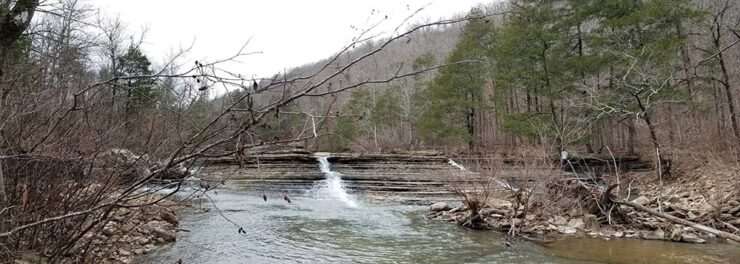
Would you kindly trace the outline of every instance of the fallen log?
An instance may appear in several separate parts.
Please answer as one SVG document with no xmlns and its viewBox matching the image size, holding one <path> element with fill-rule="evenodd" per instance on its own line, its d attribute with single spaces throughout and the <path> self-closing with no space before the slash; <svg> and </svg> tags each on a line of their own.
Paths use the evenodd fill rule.
<svg viewBox="0 0 740 264">
<path fill-rule="evenodd" d="M 638 210 L 643 211 L 654 216 L 662 218 L 670 221 L 675 223 L 691 227 L 717 236 L 725 239 L 732 240 L 736 242 L 740 242 L 740 236 L 719 230 L 700 224 L 696 223 L 683 219 L 664 213 L 657 211 L 641 205 L 629 202 L 616 200 L 612 200 L 612 202 L 622 205 L 628 206 Z"/>
</svg>

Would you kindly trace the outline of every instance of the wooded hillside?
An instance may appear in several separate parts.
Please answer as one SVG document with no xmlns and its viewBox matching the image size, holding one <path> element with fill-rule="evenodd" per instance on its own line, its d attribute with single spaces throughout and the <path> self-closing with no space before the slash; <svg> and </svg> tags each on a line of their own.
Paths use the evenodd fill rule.
<svg viewBox="0 0 740 264">
<path fill-rule="evenodd" d="M 462 27 L 441 27 L 416 33 L 405 41 L 388 47 L 353 71 L 334 78 L 321 89 L 330 90 L 332 84 L 357 82 L 370 77 L 389 76 L 397 72 L 406 73 L 428 66 L 472 60 L 477 62 L 459 64 L 382 84 L 362 86 L 334 97 L 314 97 L 299 101 L 294 107 L 304 112 L 325 113 L 329 116 L 320 131 L 328 135 L 308 144 L 320 149 L 369 151 L 434 148 L 481 151 L 507 151 L 517 147 L 544 145 L 553 149 L 605 153 L 609 150 L 633 153 L 654 154 L 658 148 L 662 155 L 679 155 L 718 154 L 729 158 L 737 155 L 740 136 L 737 114 L 740 57 L 738 5 L 733 0 L 697 1 L 682 0 L 660 1 L 545 1 L 523 0 L 476 8 L 468 15 L 484 17 L 469 21 Z M 325 61 L 295 69 L 289 75 L 315 71 Z M 350 52 L 331 65 L 341 66 L 355 57 L 356 52 Z M 280 128 L 302 127 L 302 119 L 293 124 L 286 118 Z M 280 129 L 285 137 L 295 136 L 296 131 Z M 373 43 L 356 49 L 370 49 Z"/>
</svg>

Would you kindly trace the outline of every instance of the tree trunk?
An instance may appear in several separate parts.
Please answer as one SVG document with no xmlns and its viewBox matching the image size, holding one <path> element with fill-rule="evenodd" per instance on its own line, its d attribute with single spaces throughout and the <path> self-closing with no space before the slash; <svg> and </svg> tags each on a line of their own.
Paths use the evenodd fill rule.
<svg viewBox="0 0 740 264">
<path fill-rule="evenodd" d="M 3 157 L 0 157 L 0 202 L 3 202 L 1 203 L 6 204 L 7 201 L 5 189 L 5 182 L 3 170 Z M 0 151 L 0 155 L 2 155 L 4 153 Z"/>
<path fill-rule="evenodd" d="M 735 107 L 734 102 L 735 97 L 733 96 L 731 82 L 725 62 L 724 57 L 721 51 L 718 56 L 722 72 L 722 82 L 727 99 L 727 103 L 732 127 L 735 137 L 736 141 L 740 144 L 740 128 L 738 125 L 737 116 Z"/>
<path fill-rule="evenodd" d="M 467 120 L 467 130 L 469 137 L 468 142 L 468 146 L 470 150 L 473 150 L 475 146 L 475 111 L 474 107 L 470 107 L 468 110 Z"/>
<path fill-rule="evenodd" d="M 549 101 L 550 114 L 552 115 L 553 123 L 556 129 L 557 133 L 555 137 L 555 143 L 559 154 L 564 150 L 563 139 L 560 134 L 560 124 L 553 98 L 552 97 L 552 91 L 546 91 L 551 94 Z M 541 63 L 542 63 L 545 76 L 545 85 L 548 90 L 551 88 L 549 72 L 547 64 L 547 50 L 549 49 L 549 45 L 543 40 L 542 41 L 543 47 L 541 55 Z"/>
<path fill-rule="evenodd" d="M 724 11 L 721 11 L 721 15 L 714 20 L 715 26 L 712 35 L 714 45 L 719 51 L 717 54 L 717 58 L 719 62 L 722 74 L 722 79 L 720 82 L 722 83 L 727 100 L 727 104 L 732 128 L 737 145 L 740 145 L 740 127 L 738 127 L 738 123 L 734 101 L 731 82 L 721 45 L 722 35 L 722 31 L 721 20 L 724 15 Z"/>
<path fill-rule="evenodd" d="M 694 74 L 691 71 L 692 67 L 691 64 L 691 60 L 688 47 L 686 43 L 681 45 L 681 52 L 684 74 L 685 74 L 687 89 L 690 97 L 693 98 L 693 78 Z M 686 37 L 683 31 L 683 26 L 679 20 L 676 25 L 677 34 L 679 38 L 684 38 Z"/>
<path fill-rule="evenodd" d="M 636 133 L 635 122 L 630 118 L 628 125 L 628 149 L 630 154 L 635 154 L 635 137 Z"/>
<path fill-rule="evenodd" d="M 632 94 L 636 100 L 640 109 L 642 118 L 646 123 L 648 127 L 651 140 L 653 147 L 656 151 L 658 162 L 658 167 L 657 165 L 658 173 L 658 177 L 661 178 L 665 175 L 668 176 L 670 175 L 670 166 L 665 161 L 663 157 L 663 153 L 660 146 L 657 135 L 657 130 L 653 123 L 647 108 L 642 102 L 638 94 Z M 663 165 L 668 165 L 664 171 Z"/>
<path fill-rule="evenodd" d="M 0 78 L 2 78 L 4 74 L 3 68 L 4 68 L 6 59 L 8 58 L 8 52 L 12 46 L 22 35 L 31 22 L 35 9 L 39 4 L 39 0 L 17 0 L 11 10 L 6 10 L 5 16 L 0 16 Z M 2 93 L 0 103 L 4 102 L 6 97 L 10 92 L 10 85 L 1 91 Z M 3 0 L 3 8 L 10 8 L 10 4 Z"/>
</svg>

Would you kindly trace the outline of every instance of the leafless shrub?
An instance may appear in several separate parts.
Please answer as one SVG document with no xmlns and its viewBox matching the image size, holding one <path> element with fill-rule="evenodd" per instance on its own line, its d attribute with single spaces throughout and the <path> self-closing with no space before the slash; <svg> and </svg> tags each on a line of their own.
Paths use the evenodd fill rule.
<svg viewBox="0 0 740 264">
<path fill-rule="evenodd" d="M 174 195 L 186 184 L 185 179 L 174 180 L 171 190 L 153 200 L 138 199 L 163 188 L 143 189 L 157 179 L 166 178 L 173 169 L 191 168 L 204 159 L 230 157 L 243 162 L 248 149 L 262 146 L 290 144 L 324 136 L 320 126 L 337 115 L 324 111 L 283 111 L 305 120 L 305 125 L 296 136 L 267 138 L 259 133 L 259 128 L 267 126 L 270 120 L 299 99 L 328 97 L 363 85 L 381 84 L 437 69 L 447 65 L 438 65 L 411 71 L 404 70 L 383 78 L 371 78 L 345 83 L 326 89 L 328 83 L 349 72 L 357 65 L 381 52 L 392 43 L 403 40 L 415 31 L 463 22 L 467 17 L 422 24 L 378 42 L 367 51 L 347 61 L 341 60 L 354 46 L 376 40 L 365 31 L 316 71 L 277 75 L 273 78 L 251 79 L 223 69 L 220 65 L 252 54 L 242 49 L 224 60 L 184 62 L 185 49 L 150 73 L 128 74 L 117 69 L 116 59 L 124 49 L 118 46 L 123 31 L 118 23 L 88 23 L 90 9 L 71 0 L 44 7 L 46 15 L 28 29 L 32 50 L 28 55 L 28 62 L 14 65 L 0 76 L 3 89 L 0 105 L 0 217 L 0 259 L 10 261 L 18 257 L 19 252 L 34 251 L 54 262 L 63 259 L 91 233 L 99 232 L 119 209 L 147 207 Z M 130 100 L 132 96 L 141 96 L 146 100 L 153 99 L 131 89 L 130 84 L 138 81 L 153 82 L 169 95 L 150 108 L 132 111 Z M 126 149 L 137 156 L 123 164 L 100 163 L 110 151 Z M 207 91 L 224 88 L 227 92 L 218 106 L 208 105 Z M 213 188 L 211 183 L 196 187 L 200 192 Z M 83 256 L 84 261 L 93 261 L 101 256 Z M 100 57 L 92 56 L 96 51 L 102 53 Z M 101 30 L 111 34 L 96 35 Z"/>
</svg>

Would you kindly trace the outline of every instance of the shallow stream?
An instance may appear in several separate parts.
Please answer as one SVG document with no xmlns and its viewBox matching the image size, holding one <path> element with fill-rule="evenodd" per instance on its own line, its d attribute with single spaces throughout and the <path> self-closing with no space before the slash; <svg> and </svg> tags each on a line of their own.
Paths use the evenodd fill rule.
<svg viewBox="0 0 740 264">
<path fill-rule="evenodd" d="M 341 179 L 341 173 L 331 171 L 330 164 L 319 157 L 320 168 L 327 176 L 326 180 L 317 182 L 313 188 L 300 194 L 289 194 L 290 203 L 284 199 L 284 193 L 264 193 L 268 201 L 263 201 L 263 193 L 252 190 L 220 190 L 207 192 L 210 199 L 202 200 L 202 206 L 211 209 L 206 211 L 195 208 L 182 214 L 181 227 L 190 232 L 179 232 L 176 243 L 157 250 L 145 257 L 144 262 L 159 263 L 176 263 L 179 259 L 186 263 L 575 263 L 740 263 L 740 246 L 721 243 L 712 243 L 699 245 L 629 239 L 620 239 L 608 241 L 595 239 L 565 239 L 544 246 L 524 241 L 514 243 L 513 247 L 504 247 L 501 233 L 467 230 L 452 223 L 428 220 L 424 216 L 429 207 L 363 201 L 361 196 L 345 193 Z M 238 226 L 243 227 L 247 234 L 238 233 Z"/>
</svg>

